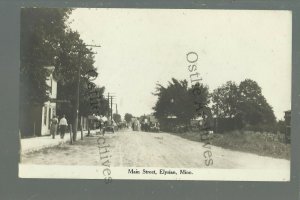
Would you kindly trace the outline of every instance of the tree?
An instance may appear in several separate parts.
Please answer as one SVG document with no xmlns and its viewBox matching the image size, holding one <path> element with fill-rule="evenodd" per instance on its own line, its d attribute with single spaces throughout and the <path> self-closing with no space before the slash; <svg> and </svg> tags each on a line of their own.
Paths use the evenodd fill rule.
<svg viewBox="0 0 300 200">
<path fill-rule="evenodd" d="M 120 123 L 122 121 L 121 117 L 122 116 L 116 113 L 113 114 L 113 119 L 116 123 Z"/>
<path fill-rule="evenodd" d="M 19 128 L 21 129 L 22 135 L 31 135 L 35 129 L 35 112 L 39 107 L 43 106 L 45 102 L 49 100 L 48 89 L 51 89 L 46 83 L 46 79 L 49 75 L 47 70 L 43 67 L 54 65 L 55 67 L 60 50 L 60 45 L 65 34 L 65 30 L 67 29 L 66 21 L 72 9 L 42 8 L 22 8 L 20 18 L 21 22 L 20 33 L 20 87 L 19 105 L 20 115 Z M 69 106 L 67 103 L 65 107 Z"/>
<path fill-rule="evenodd" d="M 208 86 L 203 86 L 205 85 L 201 84 L 198 82 L 190 88 L 188 89 L 189 95 L 192 100 L 194 106 L 192 111 L 193 113 L 193 117 L 202 116 L 203 118 L 205 114 L 206 118 L 209 110 L 209 115 L 211 115 L 211 110 L 208 106 L 208 105 L 210 102 L 209 95 L 209 91 Z"/>
<path fill-rule="evenodd" d="M 92 50 L 86 47 L 78 32 L 72 31 L 69 27 L 66 22 L 72 10 L 73 9 L 47 8 L 25 8 L 21 10 L 21 56 L 20 79 L 20 112 L 25 113 L 31 105 L 43 105 L 49 98 L 47 92 L 48 86 L 46 83 L 47 72 L 43 66 L 55 65 L 54 77 L 58 82 L 58 88 L 57 99 L 62 100 L 68 100 L 72 103 L 57 104 L 58 113 L 66 115 L 74 120 L 77 114 L 77 108 L 74 108 L 77 96 L 76 93 L 78 77 L 78 71 L 80 68 L 80 76 L 79 95 L 80 93 L 79 112 L 80 115 L 96 114 L 102 114 L 107 113 L 108 105 L 107 100 L 103 97 L 104 87 L 96 87 L 92 81 L 96 79 L 98 75 L 97 70 L 94 66 L 94 58 Z M 95 101 L 93 96 L 96 92 L 98 96 L 96 102 L 91 102 L 91 98 Z"/>
<path fill-rule="evenodd" d="M 157 92 L 153 94 L 159 97 L 154 108 L 154 115 L 160 120 L 162 120 L 172 116 L 176 117 L 180 122 L 185 124 L 188 120 L 188 119 L 192 118 L 193 112 L 193 108 L 192 99 L 190 99 L 190 96 L 188 92 L 188 84 L 186 80 L 180 81 L 174 78 L 173 77 L 171 82 L 170 80 L 167 87 L 165 87 L 159 84 L 157 84 L 156 91 Z"/>
<path fill-rule="evenodd" d="M 84 116 L 90 115 L 93 114 L 97 115 L 101 115 L 103 116 L 108 114 L 109 110 L 108 100 L 104 97 L 103 92 L 104 94 L 105 88 L 103 87 L 99 87 L 95 86 L 95 88 L 91 89 L 81 89 L 81 91 L 86 91 L 86 93 L 81 93 L 80 98 L 80 104 L 79 111 L 79 115 Z"/>
<path fill-rule="evenodd" d="M 214 115 L 221 118 L 232 118 L 236 116 L 238 111 L 237 109 L 239 98 L 239 91 L 238 87 L 234 82 L 230 81 L 229 81 L 225 83 L 225 84 L 218 88 L 214 90 L 212 94 L 211 93 L 211 98 L 213 103 L 212 108 Z"/>
<path fill-rule="evenodd" d="M 67 100 L 71 100 L 73 105 L 75 98 L 74 96 L 76 87 L 73 87 L 77 80 L 78 66 L 80 62 L 81 72 L 81 77 L 80 94 L 86 93 L 87 85 L 91 82 L 90 79 L 95 79 L 98 74 L 94 65 L 94 58 L 93 53 L 90 49 L 86 48 L 84 43 L 80 38 L 79 33 L 73 31 L 66 25 L 66 21 L 72 10 L 71 9 L 49 8 L 27 8 L 21 10 L 21 82 L 20 87 L 22 102 L 29 104 L 35 103 L 42 104 L 49 99 L 46 92 L 48 88 L 46 83 L 47 71 L 42 67 L 53 64 L 56 68 L 54 72 L 54 76 L 58 82 L 58 99 Z"/>
<path fill-rule="evenodd" d="M 42 8 L 25 8 L 21 10 L 21 26 L 20 57 L 21 61 L 20 72 L 20 99 L 21 107 L 36 104 L 42 104 L 48 100 L 47 89 L 49 88 L 46 83 L 47 72 L 43 66 L 54 65 L 60 50 L 60 45 L 65 33 L 66 25 L 66 21 L 72 9 Z"/>
<path fill-rule="evenodd" d="M 80 79 L 80 83 L 79 90 L 80 98 L 79 113 L 83 115 L 94 114 L 91 110 L 92 103 L 90 102 L 93 94 L 97 93 L 99 99 L 104 97 L 102 97 L 105 88 L 96 88 L 96 85 L 90 81 L 94 79 L 98 76 L 97 69 L 93 66 L 94 62 L 94 58 L 93 53 L 90 49 L 86 48 L 84 42 L 80 39 L 80 35 L 76 32 L 68 30 L 65 34 L 66 39 L 61 42 L 61 50 L 58 56 L 56 64 L 57 68 L 54 74 L 58 81 L 58 99 L 65 99 L 70 100 L 72 105 L 75 105 L 76 95 L 75 97 L 77 87 L 73 87 L 77 84 L 78 79 L 78 75 L 77 77 L 79 67 L 81 68 Z"/>
<path fill-rule="evenodd" d="M 286 125 L 285 121 L 281 120 L 280 119 L 277 123 L 277 128 L 276 126 L 277 130 L 278 131 L 283 134 L 284 133 L 286 133 Z"/>
<path fill-rule="evenodd" d="M 161 121 L 171 116 L 175 116 L 177 118 L 177 122 L 184 125 L 187 125 L 191 119 L 200 114 L 202 109 L 209 103 L 208 96 L 208 88 L 199 83 L 194 85 L 193 87 L 188 87 L 188 84 L 186 80 L 180 81 L 174 78 L 172 78 L 167 87 L 157 84 L 156 91 L 157 92 L 153 94 L 159 97 L 154 108 L 154 115 Z"/>
<path fill-rule="evenodd" d="M 94 79 L 98 76 L 97 69 L 93 66 L 94 62 L 94 58 L 93 53 L 90 48 L 88 49 L 78 33 L 70 30 L 65 31 L 65 40 L 61 41 L 61 50 L 58 56 L 56 64 L 57 68 L 56 73 L 54 74 L 58 81 L 58 98 L 70 100 L 72 105 L 71 112 L 69 110 L 70 116 L 75 126 L 73 130 L 74 141 L 76 140 L 78 119 L 77 117 L 81 114 L 87 115 L 90 114 L 98 114 L 100 110 L 100 101 L 103 97 L 104 87 L 103 89 L 94 87 L 90 88 L 89 85 L 96 85 L 91 82 L 90 78 Z M 92 97 L 93 92 L 97 94 L 96 97 Z M 77 104 L 77 98 L 79 95 L 79 104 Z M 86 97 L 86 93 L 89 95 Z M 107 104 L 103 105 L 106 107 Z M 79 90 L 78 92 L 77 87 Z"/>
<path fill-rule="evenodd" d="M 239 86 L 239 93 L 240 97 L 238 105 L 238 108 L 240 115 L 245 123 L 250 125 L 267 124 L 274 124 L 276 120 L 272 107 L 269 105 L 265 98 L 262 94 L 261 87 L 254 81 L 250 79 L 245 79 L 247 80 L 242 81 Z"/>
<path fill-rule="evenodd" d="M 132 118 L 133 118 L 133 115 L 128 113 L 126 113 L 124 117 L 125 121 L 128 123 L 130 123 Z"/>
<path fill-rule="evenodd" d="M 271 130 L 271 128 L 275 123 L 275 116 L 272 108 L 267 102 L 265 98 L 262 94 L 261 87 L 254 81 L 250 79 L 246 79 L 238 85 L 231 81 L 226 82 L 226 83 L 213 91 L 211 98 L 213 103 L 212 108 L 214 115 L 224 119 L 229 120 L 226 124 L 226 126 L 230 124 L 230 118 L 233 125 L 231 128 L 251 127 L 256 130 L 268 129 Z"/>
</svg>

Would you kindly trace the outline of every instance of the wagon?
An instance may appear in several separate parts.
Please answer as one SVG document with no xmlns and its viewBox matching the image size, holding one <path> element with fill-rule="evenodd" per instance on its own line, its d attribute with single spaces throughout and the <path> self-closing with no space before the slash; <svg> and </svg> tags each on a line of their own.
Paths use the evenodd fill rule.
<svg viewBox="0 0 300 200">
<path fill-rule="evenodd" d="M 117 127 L 117 124 L 112 120 L 108 120 L 105 124 L 103 131 L 105 133 L 106 132 L 110 132 L 114 133 Z"/>
<path fill-rule="evenodd" d="M 106 132 L 110 132 L 114 133 L 115 131 L 114 126 L 112 125 L 108 125 L 104 127 L 103 132 L 105 133 Z"/>
</svg>

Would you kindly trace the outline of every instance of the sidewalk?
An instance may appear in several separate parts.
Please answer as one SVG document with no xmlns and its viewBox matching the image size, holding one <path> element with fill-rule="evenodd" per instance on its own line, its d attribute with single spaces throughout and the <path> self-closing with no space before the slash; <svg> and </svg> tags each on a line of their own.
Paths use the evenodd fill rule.
<svg viewBox="0 0 300 200">
<path fill-rule="evenodd" d="M 66 133 L 64 139 L 62 139 L 61 140 L 60 135 L 56 135 L 54 140 L 53 138 L 52 140 L 52 136 L 43 136 L 31 138 L 27 138 L 21 139 L 21 154 L 24 154 L 40 150 L 46 148 L 50 147 L 57 146 L 64 143 L 69 143 L 70 141 L 70 134 L 68 133 Z M 81 132 L 79 130 L 77 133 L 77 140 L 80 140 L 81 136 Z M 84 138 L 87 134 L 87 131 L 83 131 L 83 134 Z M 93 132 L 95 131 L 91 131 L 91 135 Z"/>
</svg>

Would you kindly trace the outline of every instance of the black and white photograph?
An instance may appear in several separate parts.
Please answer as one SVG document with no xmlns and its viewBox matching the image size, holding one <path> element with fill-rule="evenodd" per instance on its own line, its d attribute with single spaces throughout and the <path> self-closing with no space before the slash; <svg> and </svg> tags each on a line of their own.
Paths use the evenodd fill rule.
<svg viewBox="0 0 300 200">
<path fill-rule="evenodd" d="M 291 90 L 292 56 L 292 12 L 287 10 L 244 10 L 198 9 L 84 8 L 49 8 L 25 7 L 20 9 L 20 60 L 19 131 L 20 145 L 19 178 L 79 179 L 101 179 L 109 184 L 115 179 L 152 180 L 207 180 L 230 181 L 290 181 L 291 139 Z"/>
</svg>

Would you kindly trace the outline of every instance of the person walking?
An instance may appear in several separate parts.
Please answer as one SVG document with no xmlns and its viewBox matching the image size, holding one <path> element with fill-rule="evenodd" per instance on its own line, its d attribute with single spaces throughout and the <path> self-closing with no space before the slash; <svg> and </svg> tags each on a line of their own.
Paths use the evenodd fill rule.
<svg viewBox="0 0 300 200">
<path fill-rule="evenodd" d="M 53 116 L 53 118 L 51 120 L 50 134 L 51 134 L 53 139 L 55 139 L 55 137 L 57 130 L 58 120 L 56 116 Z"/>
<path fill-rule="evenodd" d="M 61 137 L 61 139 L 63 139 L 66 131 L 67 129 L 68 124 L 66 119 L 64 114 L 63 116 L 60 120 L 59 125 Z"/>
<path fill-rule="evenodd" d="M 103 124 L 101 123 L 103 123 L 101 119 L 99 122 L 99 127 L 100 135 L 102 132 Z"/>
</svg>

